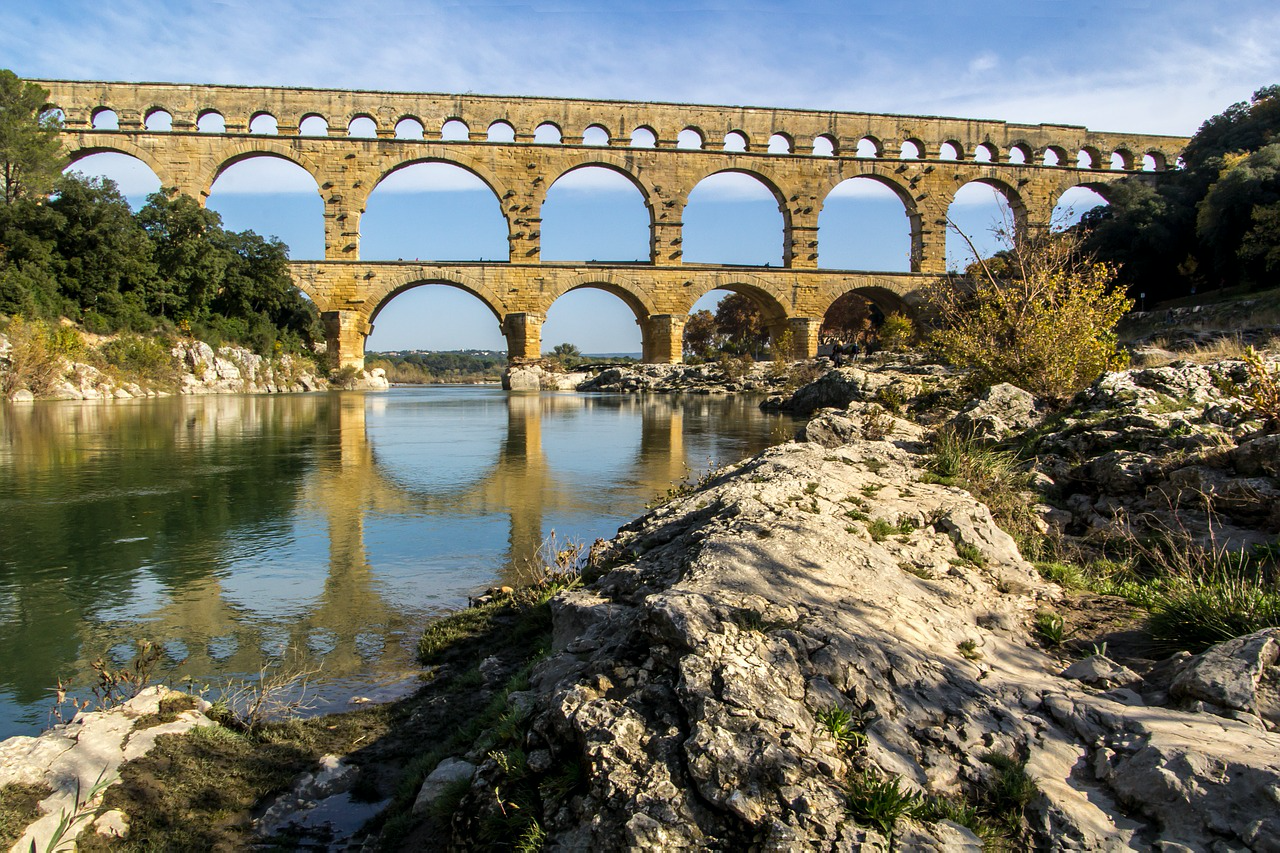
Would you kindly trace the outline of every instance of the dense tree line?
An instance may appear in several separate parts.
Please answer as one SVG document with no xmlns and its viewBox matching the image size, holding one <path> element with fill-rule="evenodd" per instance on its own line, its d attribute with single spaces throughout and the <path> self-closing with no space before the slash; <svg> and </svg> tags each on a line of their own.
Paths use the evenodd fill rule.
<svg viewBox="0 0 1280 853">
<path fill-rule="evenodd" d="M 1079 227 L 1086 236 L 1086 247 L 1102 261 L 1120 266 L 1120 281 L 1134 293 L 1142 290 L 1150 303 L 1204 290 L 1242 285 L 1252 288 L 1274 286 L 1280 278 L 1280 85 L 1259 89 L 1248 103 L 1238 103 L 1203 123 L 1182 154 L 1182 168 L 1164 173 L 1155 187 L 1145 178 L 1129 178 L 1113 186 L 1108 193 L 1110 205 L 1086 212 Z"/>
<path fill-rule="evenodd" d="M 0 214 L 0 314 L 42 318 L 68 317 L 99 333 L 181 329 L 214 342 L 234 341 L 264 352 L 307 348 L 320 333 L 315 308 L 294 287 L 288 269 L 287 246 L 275 239 L 265 239 L 251 231 L 236 232 L 223 229 L 220 217 L 190 197 L 162 191 L 151 195 L 135 215 L 112 181 L 59 175 L 58 120 L 42 112 L 48 92 L 0 69 L 0 176 L 5 184 Z"/>
</svg>

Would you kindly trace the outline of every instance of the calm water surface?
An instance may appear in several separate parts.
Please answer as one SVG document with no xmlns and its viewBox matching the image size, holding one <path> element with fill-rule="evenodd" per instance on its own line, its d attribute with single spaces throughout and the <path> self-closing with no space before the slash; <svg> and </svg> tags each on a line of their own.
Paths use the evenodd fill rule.
<svg viewBox="0 0 1280 853">
<path fill-rule="evenodd" d="M 659 492 L 712 462 L 730 462 L 792 436 L 792 421 L 760 413 L 751 399 L 507 394 L 494 387 L 439 386 L 369 394 L 215 397 L 0 407 L 0 737 L 39 731 L 50 722 L 51 688 L 59 678 L 85 692 L 95 658 L 126 664 L 141 640 L 153 640 L 165 650 L 158 676 L 211 680 L 252 676 L 267 662 L 287 659 L 293 667 L 319 667 L 320 708 L 344 708 L 348 697 L 416 672 L 412 653 L 422 627 L 432 615 L 457 607 L 478 590 L 517 578 L 547 536 L 586 541 L 611 536 Z"/>
</svg>

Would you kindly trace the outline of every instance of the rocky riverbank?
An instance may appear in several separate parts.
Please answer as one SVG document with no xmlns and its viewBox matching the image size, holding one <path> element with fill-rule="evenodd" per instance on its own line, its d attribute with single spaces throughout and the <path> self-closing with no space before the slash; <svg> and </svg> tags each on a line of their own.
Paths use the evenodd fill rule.
<svg viewBox="0 0 1280 853">
<path fill-rule="evenodd" d="M 73 355 L 50 352 L 36 353 L 36 365 L 28 349 L 19 355 L 7 335 L 0 334 L 0 385 L 10 402 L 30 402 L 36 399 L 69 400 L 100 400 L 181 395 L 295 393 L 329 389 L 330 381 L 313 360 L 285 353 L 268 359 L 242 347 L 226 346 L 215 348 L 199 340 L 182 340 L 164 349 L 160 343 L 138 338 L 145 343 L 136 348 L 145 354 L 146 364 L 141 368 L 109 364 L 97 346 L 80 343 L 71 348 Z M 385 390 L 390 386 L 381 368 L 344 375 L 338 387 L 356 390 Z"/>
<path fill-rule="evenodd" d="M 1171 647 L 1151 629 L 1165 578 L 1103 576 L 1084 564 L 1091 553 L 1117 573 L 1123 552 L 1171 542 L 1185 553 L 1248 553 L 1258 573 L 1261 617 L 1280 542 L 1276 436 L 1246 403 L 1247 369 L 1236 361 L 1205 365 L 1186 363 L 1107 374 L 1061 413 L 1008 385 L 970 396 L 961 375 L 921 363 L 842 368 L 770 404 L 814 413 L 798 439 L 708 476 L 590 550 L 583 580 L 549 599 L 501 591 L 432 629 L 422 651 L 433 681 L 388 723 L 400 739 L 351 737 L 348 758 L 300 777 L 257 832 L 287 827 L 316 780 L 344 772 L 343 788 L 390 804 L 381 821 L 328 849 L 473 849 L 522 845 L 527 849 L 886 849 L 1280 850 L 1280 629 L 1263 627 Z M 972 461 L 1021 450 L 1031 469 L 984 491 L 958 488 L 938 435 L 964 435 Z M 112 807 L 147 809 L 144 783 Z M 146 781 L 170 765 L 153 762 L 131 774 Z M 190 816 L 204 807 L 186 802 L 173 808 Z"/>
<path fill-rule="evenodd" d="M 503 375 L 503 387 L 509 390 L 524 391 L 552 390 L 611 393 L 680 393 L 695 394 L 772 393 L 804 384 L 819 375 L 824 368 L 812 363 L 781 365 L 773 363 L 747 363 L 733 361 L 726 365 L 711 363 L 695 365 L 663 364 L 598 365 L 566 371 L 558 371 L 539 364 L 513 365 Z M 820 364 L 830 366 L 826 360 L 820 360 Z"/>
</svg>

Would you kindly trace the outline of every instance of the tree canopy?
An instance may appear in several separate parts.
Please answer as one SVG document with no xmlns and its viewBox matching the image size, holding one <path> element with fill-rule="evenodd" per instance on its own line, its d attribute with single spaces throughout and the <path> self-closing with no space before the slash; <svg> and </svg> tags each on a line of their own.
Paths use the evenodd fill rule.
<svg viewBox="0 0 1280 853">
<path fill-rule="evenodd" d="M 1154 187 L 1147 176 L 1129 178 L 1110 187 L 1109 206 L 1094 209 L 1084 215 L 1078 228 L 1086 235 L 1086 247 L 1101 260 L 1120 267 L 1119 280 L 1133 290 L 1141 289 L 1154 301 L 1179 296 L 1194 289 L 1242 284 L 1258 287 L 1273 283 L 1280 270 L 1280 85 L 1258 89 L 1248 103 L 1237 103 L 1204 122 L 1183 152 L 1182 168 L 1163 173 Z"/>
<path fill-rule="evenodd" d="M 60 124 L 55 114 L 46 110 L 48 92 L 36 84 L 20 80 L 12 71 L 0 68 L 0 182 L 3 186 L 3 199 L 6 206 L 20 199 L 43 196 L 50 190 L 61 169 L 61 148 L 58 136 Z"/>
</svg>

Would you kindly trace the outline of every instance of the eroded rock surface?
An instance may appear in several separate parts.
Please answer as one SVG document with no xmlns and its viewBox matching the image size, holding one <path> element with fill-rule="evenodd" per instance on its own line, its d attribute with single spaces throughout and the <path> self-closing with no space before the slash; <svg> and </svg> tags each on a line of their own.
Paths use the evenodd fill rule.
<svg viewBox="0 0 1280 853">
<path fill-rule="evenodd" d="M 1040 792 L 1030 808 L 1036 843 L 1048 849 L 1271 849 L 1280 834 L 1280 735 L 1266 721 L 1231 719 L 1196 706 L 1153 707 L 1137 692 L 1134 673 L 1104 663 L 1068 676 L 1029 639 L 1026 625 L 1038 606 L 1061 593 L 1038 577 L 984 507 L 962 490 L 921 482 L 922 428 L 891 417 L 865 438 L 868 406 L 827 413 L 823 442 L 780 445 L 625 527 L 594 559 L 603 574 L 593 585 L 556 599 L 554 653 L 534 671 L 532 721 L 524 749 L 541 754 L 538 767 L 580 765 L 586 772 L 582 790 L 539 817 L 551 849 L 885 849 L 886 839 L 850 819 L 846 786 L 851 773 L 869 769 L 918 790 L 963 797 L 979 790 L 992 771 L 982 756 L 995 751 L 1025 759 Z M 965 849 L 967 831 L 944 823 L 898 827 L 915 849 Z M 834 708 L 848 713 L 866 744 L 857 754 L 843 749 L 819 719 Z M 481 809 L 504 782 L 501 766 L 492 758 L 480 765 L 470 794 Z M 455 842 L 466 844 L 469 828 L 454 824 Z"/>
</svg>

